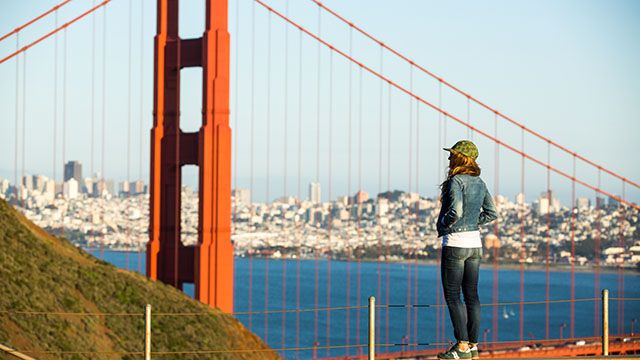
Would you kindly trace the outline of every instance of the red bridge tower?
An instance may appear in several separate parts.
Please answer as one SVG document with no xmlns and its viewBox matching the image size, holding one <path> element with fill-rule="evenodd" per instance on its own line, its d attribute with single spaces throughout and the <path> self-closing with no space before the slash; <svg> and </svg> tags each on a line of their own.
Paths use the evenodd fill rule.
<svg viewBox="0 0 640 360">
<path fill-rule="evenodd" d="M 150 240 L 147 247 L 147 276 L 164 282 L 181 289 L 184 283 L 195 283 L 195 297 L 202 302 L 230 313 L 233 309 L 233 249 L 230 238 L 231 212 L 231 131 L 229 127 L 229 39 L 227 18 L 228 8 L 227 0 L 206 0 L 205 29 L 203 37 L 195 39 L 181 39 L 178 34 L 178 18 L 179 0 L 157 0 L 157 34 L 155 38 L 154 97 L 154 123 L 151 135 L 150 211 Z M 187 133 L 180 130 L 180 70 L 187 67 L 202 67 L 202 85 L 203 97 L 202 124 L 198 132 Z M 199 165 L 199 212 L 198 243 L 194 246 L 184 246 L 181 242 L 181 169 L 183 165 Z"/>
</svg>

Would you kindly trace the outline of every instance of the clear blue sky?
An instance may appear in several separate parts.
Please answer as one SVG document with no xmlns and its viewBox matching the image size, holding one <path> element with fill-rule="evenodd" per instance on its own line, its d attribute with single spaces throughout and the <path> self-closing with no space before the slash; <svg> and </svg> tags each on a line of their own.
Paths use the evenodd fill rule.
<svg viewBox="0 0 640 360">
<path fill-rule="evenodd" d="M 640 125 L 640 4 L 636 1 L 573 0 L 553 1 L 326 1 L 328 5 L 419 63 L 482 100 L 565 146 L 635 181 L 640 181 L 638 162 Z M 255 4 L 255 39 L 251 28 L 253 1 L 245 0 L 231 1 L 229 18 L 232 41 L 232 125 L 239 138 L 234 182 L 240 187 L 250 186 L 250 128 L 252 92 L 254 113 L 254 198 L 267 197 L 267 166 L 270 175 L 268 197 L 297 193 L 298 72 L 303 63 L 302 193 L 306 196 L 306 184 L 319 175 L 325 198 L 329 190 L 328 172 L 332 171 L 331 197 L 355 191 L 358 177 L 357 94 L 358 73 L 342 59 L 323 48 L 320 54 L 321 84 L 317 86 L 318 60 L 316 43 L 304 37 L 302 61 L 299 55 L 299 31 L 288 28 L 288 72 L 284 68 L 285 24 L 272 16 L 271 68 L 268 72 L 267 12 Z M 121 179 L 148 178 L 148 142 L 152 107 L 153 35 L 155 31 L 155 0 L 112 0 L 107 14 L 106 176 Z M 393 89 L 390 100 L 394 127 L 387 143 L 388 99 L 386 84 L 383 91 L 383 157 L 379 158 L 380 82 L 365 74 L 363 81 L 363 134 L 362 187 L 373 193 L 389 187 L 416 190 L 416 170 L 421 194 L 435 194 L 444 169 L 438 170 L 438 115 L 420 107 L 420 163 L 415 166 L 415 134 L 410 138 L 409 100 Z M 95 140 L 93 162 L 91 158 L 91 63 L 92 16 L 68 29 L 68 92 L 65 159 L 81 159 L 86 173 L 102 170 L 100 140 L 102 105 L 102 10 L 96 16 Z M 53 175 L 54 39 L 49 39 L 30 50 L 27 56 L 26 172 Z M 16 64 L 14 60 L 0 66 L 0 176 L 13 180 L 16 89 Z M 55 5 L 56 1 L 0 1 L 0 35 Z M 183 71 L 183 128 L 193 129 L 198 120 L 200 95 L 197 70 Z M 520 159 L 502 149 L 500 167 L 500 192 L 512 198 L 520 188 Z M 198 37 L 203 25 L 200 2 L 185 0 L 181 13 L 183 37 Z M 289 1 L 289 15 L 316 33 L 318 24 L 317 7 L 308 0 Z M 63 36 L 58 36 L 57 177 L 62 175 L 62 62 Z M 321 18 L 323 37 L 348 52 L 349 29 L 324 13 Z M 545 170 L 527 161 L 525 189 L 529 201 L 546 189 Z M 353 55 L 378 70 L 379 48 L 353 33 Z M 494 183 L 494 144 L 475 135 L 481 154 L 479 160 L 490 188 Z M 408 66 L 384 54 L 383 72 L 408 87 Z M 429 101 L 438 102 L 437 83 L 414 71 L 413 88 Z M 466 101 L 445 90 L 442 105 L 466 120 Z M 32 40 L 53 28 L 53 15 L 21 33 L 21 41 Z M 75 0 L 60 11 L 60 24 L 90 7 L 93 1 Z M 471 106 L 471 123 L 493 133 L 493 116 Z M 128 5 L 133 6 L 131 96 L 128 87 Z M 546 145 L 527 135 L 524 148 L 543 161 L 547 158 Z M 509 143 L 520 147 L 520 132 L 502 121 L 498 133 Z M 570 182 L 552 175 L 551 183 L 565 204 L 570 196 Z M 464 128 L 448 123 L 446 141 L 449 145 L 468 134 Z M 552 151 L 552 163 L 571 173 L 571 158 Z M 320 92 L 321 146 L 317 164 L 315 125 L 318 114 L 318 88 Z M 352 109 L 351 174 L 347 171 L 349 103 Z M 603 175 L 602 184 L 610 193 L 621 194 L 621 183 Z M 592 184 L 598 183 L 596 173 L 579 164 L 577 174 Z M 131 102 L 131 159 L 127 161 L 127 126 L 129 98 Z M 15 49 L 15 37 L 0 43 L 0 56 Z M 270 110 L 270 160 L 267 165 L 266 120 Z M 289 122 L 285 182 L 284 113 Z M 255 76 L 253 93 L 251 82 L 252 37 L 255 41 Z M 640 191 L 626 187 L 627 199 L 638 202 Z M 329 97 L 329 61 L 333 61 L 333 97 Z M 286 0 L 270 0 L 270 4 L 285 12 Z M 271 76 L 271 105 L 267 107 L 267 76 Z M 334 121 L 329 155 L 328 118 Z M 593 196 L 593 192 L 578 186 L 578 195 Z M 347 91 L 350 75 L 353 82 L 351 103 Z M 184 182 L 194 183 L 193 171 L 189 171 Z M 18 93 L 22 91 L 22 62 Z M 17 165 L 22 170 L 22 152 Z M 284 98 L 286 76 L 288 98 Z"/>
</svg>

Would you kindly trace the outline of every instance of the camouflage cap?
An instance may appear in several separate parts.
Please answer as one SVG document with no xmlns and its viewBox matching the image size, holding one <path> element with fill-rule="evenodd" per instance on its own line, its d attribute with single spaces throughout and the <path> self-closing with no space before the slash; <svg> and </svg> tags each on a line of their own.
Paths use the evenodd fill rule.
<svg viewBox="0 0 640 360">
<path fill-rule="evenodd" d="M 475 144 L 468 140 L 459 140 L 453 147 L 449 148 L 443 148 L 443 150 L 453 152 L 459 153 L 466 156 L 470 157 L 475 160 L 479 154 L 478 150 Z"/>
</svg>

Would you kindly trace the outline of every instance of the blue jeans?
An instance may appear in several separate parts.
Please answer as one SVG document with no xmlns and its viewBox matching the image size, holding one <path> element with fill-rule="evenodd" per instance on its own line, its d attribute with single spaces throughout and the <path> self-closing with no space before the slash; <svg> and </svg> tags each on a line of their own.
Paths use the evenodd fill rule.
<svg viewBox="0 0 640 360">
<path fill-rule="evenodd" d="M 474 343 L 478 343 L 478 336 L 480 325 L 480 303 L 477 290 L 480 262 L 482 254 L 482 248 L 463 248 L 446 246 L 442 248 L 441 272 L 444 296 L 449 310 L 450 316 L 454 330 L 454 335 L 457 341 L 468 341 Z M 464 296 L 464 304 L 461 302 L 460 295 L 461 289 Z"/>
</svg>

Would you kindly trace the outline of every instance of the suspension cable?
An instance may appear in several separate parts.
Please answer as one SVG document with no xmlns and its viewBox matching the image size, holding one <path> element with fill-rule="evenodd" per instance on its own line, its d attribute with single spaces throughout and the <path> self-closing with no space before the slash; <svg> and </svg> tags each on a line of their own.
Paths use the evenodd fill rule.
<svg viewBox="0 0 640 360">
<path fill-rule="evenodd" d="M 421 97 L 412 93 L 392 80 L 355 59 L 327 42 L 300 25 L 294 22 L 260 0 L 253 0 L 285 21 L 298 28 L 320 43 L 328 47 L 335 52 L 359 65 L 373 75 L 387 82 L 397 89 L 406 94 L 414 97 L 418 101 L 441 113 L 445 118 L 449 118 L 467 127 L 466 122 L 454 115 L 447 112 Z M 519 150 L 515 147 L 510 145 L 475 127 L 471 126 L 474 131 L 481 135 L 518 154 L 535 163 L 544 167 L 549 165 L 544 162 L 530 155 Z M 581 180 L 575 179 L 576 183 L 596 191 L 621 203 L 627 205 L 636 209 L 640 209 L 640 205 L 632 203 L 602 189 L 600 189 Z M 549 166 L 553 171 L 566 178 L 571 179 L 571 175 L 557 168 Z"/>
<path fill-rule="evenodd" d="M 42 14 L 36 17 L 24 24 L 18 27 L 6 34 L 0 37 L 0 42 L 13 35 L 18 33 L 22 30 L 41 19 L 47 16 L 55 11 L 57 16 L 57 10 L 70 2 L 72 0 L 65 0 L 50 9 Z"/>
<path fill-rule="evenodd" d="M 521 128 L 526 132 L 540 139 L 549 143 L 555 147 L 569 154 L 574 155 L 580 160 L 609 174 L 621 180 L 640 189 L 640 184 L 632 181 L 612 171 L 607 169 L 584 157 L 566 148 L 537 132 L 525 126 L 521 123 L 491 107 L 483 102 L 448 82 L 441 77 L 428 70 L 376 38 L 339 14 L 326 6 L 318 0 L 310 0 L 332 15 L 355 29 L 363 35 L 381 46 L 401 59 L 414 65 L 415 67 L 431 77 L 437 80 L 456 92 L 484 108 L 496 114 L 503 119 Z M 471 131 L 475 131 L 475 127 L 470 127 Z"/>
<path fill-rule="evenodd" d="M 103 2 L 92 8 L 83 13 L 70 21 L 55 29 L 50 32 L 27 45 L 19 49 L 5 57 L 0 60 L 0 64 L 1 64 L 21 53 L 26 51 L 37 44 L 55 34 L 61 30 L 66 28 L 103 6 L 110 2 L 112 0 L 104 0 Z"/>
</svg>

